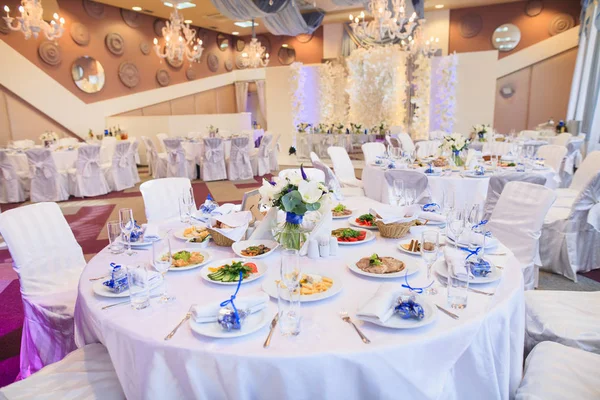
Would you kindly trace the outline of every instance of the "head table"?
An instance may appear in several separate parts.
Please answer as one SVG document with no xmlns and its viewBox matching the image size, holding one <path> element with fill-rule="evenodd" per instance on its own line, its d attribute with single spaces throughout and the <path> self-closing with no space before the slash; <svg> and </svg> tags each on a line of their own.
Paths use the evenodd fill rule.
<svg viewBox="0 0 600 400">
<path fill-rule="evenodd" d="M 127 399 L 166 399 L 187 398 L 210 399 L 362 399 L 366 398 L 393 399 L 400 397 L 414 399 L 507 399 L 513 397 L 521 379 L 524 336 L 524 317 L 522 273 L 512 253 L 501 245 L 495 251 L 505 254 L 490 257 L 496 264 L 504 266 L 502 280 L 476 288 L 496 292 L 492 297 L 470 292 L 466 310 L 453 310 L 461 317 L 457 321 L 438 311 L 432 324 L 417 329 L 395 330 L 360 322 L 355 317 L 356 309 L 373 296 L 382 282 L 392 282 L 400 287 L 404 279 L 377 279 L 356 275 L 345 266 L 373 253 L 421 262 L 420 258 L 400 252 L 396 247 L 399 240 L 381 238 L 378 233 L 375 241 L 354 246 L 340 246 L 337 256 L 315 260 L 303 257 L 300 261 L 304 271 L 318 273 L 344 282 L 342 291 L 330 299 L 302 304 L 303 321 L 301 334 L 293 338 L 281 336 L 277 328 L 270 347 L 264 350 L 263 345 L 269 330 L 268 326 L 250 335 L 234 339 L 213 339 L 195 334 L 186 323 L 169 342 L 162 340 L 185 315 L 191 305 L 227 300 L 235 289 L 206 282 L 199 277 L 200 269 L 169 272 L 167 277 L 169 292 L 178 296 L 175 302 L 163 306 L 152 298 L 150 307 L 136 312 L 126 304 L 101 311 L 101 307 L 124 299 L 110 299 L 94 295 L 89 279 L 109 273 L 109 262 L 128 264 L 150 260 L 151 250 L 138 250 L 136 255 L 111 255 L 105 248 L 89 262 L 81 277 L 75 315 L 77 345 L 101 342 L 107 347 Z M 262 260 L 270 267 L 268 273 L 256 281 L 241 285 L 240 295 L 260 292 L 263 281 L 278 279 L 280 257 L 277 251 Z M 364 344 L 353 329 L 339 317 L 340 310 L 346 310 L 372 343 Z M 364 210 L 379 203 L 362 196 L 344 201 L 349 207 Z M 216 247 L 212 242 L 208 249 L 215 260 L 235 256 L 230 248 Z M 411 286 L 426 285 L 426 272 L 423 264 L 419 272 L 409 277 Z M 438 285 L 438 294 L 432 297 L 435 303 L 448 309 L 445 288 Z M 348 226 L 348 220 L 334 220 L 334 228 Z M 173 238 L 173 248 L 184 248 L 186 243 Z M 182 228 L 184 224 L 170 223 L 162 228 Z M 274 315 L 277 302 L 271 298 L 269 309 Z"/>
</svg>

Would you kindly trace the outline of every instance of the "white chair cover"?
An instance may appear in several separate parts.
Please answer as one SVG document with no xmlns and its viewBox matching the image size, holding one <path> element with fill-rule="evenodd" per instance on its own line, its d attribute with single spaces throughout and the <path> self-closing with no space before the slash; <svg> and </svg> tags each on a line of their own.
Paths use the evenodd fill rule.
<svg viewBox="0 0 600 400">
<path fill-rule="evenodd" d="M 275 135 L 273 140 L 270 146 L 268 151 L 269 157 L 269 167 L 271 171 L 276 171 L 279 169 L 278 160 L 278 154 L 280 150 L 280 145 L 279 141 L 281 136 L 282 135 L 279 134 Z"/>
<path fill-rule="evenodd" d="M 369 164 L 376 161 L 377 157 L 383 157 L 385 154 L 386 148 L 383 143 L 375 142 L 364 143 L 361 147 L 364 156 L 365 164 Z"/>
<path fill-rule="evenodd" d="M 28 378 L 0 389 L 0 399 L 15 400 L 51 400 L 55 399 L 68 400 L 95 400 L 99 399 L 124 400 L 125 396 L 118 379 L 109 354 L 106 348 L 101 344 L 90 344 L 74 351 L 69 354 L 62 360 L 44 368 Z"/>
<path fill-rule="evenodd" d="M 144 202 L 146 217 L 148 222 L 156 223 L 174 218 L 179 218 L 179 201 L 180 197 L 184 191 L 188 191 L 191 187 L 191 181 L 187 178 L 165 178 L 150 180 L 145 182 L 140 185 L 140 189 Z"/>
<path fill-rule="evenodd" d="M 105 176 L 111 190 L 114 191 L 120 191 L 135 186 L 134 178 L 132 174 L 132 170 L 131 166 L 133 159 L 130 150 L 130 142 L 121 142 L 116 145 L 111 164 L 105 168 Z"/>
<path fill-rule="evenodd" d="M 147 151 L 149 150 L 150 154 L 150 158 L 152 161 L 152 178 L 167 178 L 167 167 L 168 163 L 166 153 L 158 153 L 155 145 L 153 141 L 147 138 L 146 147 Z"/>
<path fill-rule="evenodd" d="M 101 162 L 106 163 L 111 162 L 112 158 L 117 142 L 116 137 L 106 136 L 102 139 L 101 146 Z"/>
<path fill-rule="evenodd" d="M 523 130 L 522 132 L 521 130 L 519 137 L 527 139 L 537 139 L 539 136 L 539 132 L 534 130 Z"/>
<path fill-rule="evenodd" d="M 234 138 L 231 141 L 231 145 L 230 156 L 228 162 L 228 179 L 231 181 L 252 179 L 253 177 L 252 165 L 250 160 L 249 147 L 250 139 L 248 135 L 240 137 Z"/>
<path fill-rule="evenodd" d="M 78 144 L 79 142 L 78 138 L 68 137 L 67 138 L 63 138 L 59 139 L 58 144 L 61 146 L 73 146 Z"/>
<path fill-rule="evenodd" d="M 588 400 L 600 399 L 600 385 L 598 385 L 598 371 L 600 367 L 600 355 L 564 346 L 560 344 L 551 342 L 544 342 L 536 346 L 526 360 L 525 365 L 524 377 L 516 393 L 515 400 L 563 400 L 567 399 Z"/>
<path fill-rule="evenodd" d="M 129 148 L 129 155 L 131 167 L 131 171 L 134 182 L 134 184 L 140 182 L 139 174 L 138 172 L 136 160 L 138 155 L 139 141 L 136 139 L 131 142 L 131 144 Z"/>
<path fill-rule="evenodd" d="M 430 156 L 436 156 L 440 154 L 440 149 L 441 141 L 437 140 L 427 140 L 416 143 L 416 149 L 417 157 L 422 158 Z"/>
<path fill-rule="evenodd" d="M 265 133 L 261 140 L 259 148 L 252 154 L 251 159 L 252 167 L 254 176 L 262 176 L 271 172 L 270 167 L 270 157 L 269 153 L 270 145 L 273 140 L 273 136 L 269 133 Z"/>
<path fill-rule="evenodd" d="M 169 138 L 169 135 L 165 133 L 158 133 L 156 136 L 157 139 L 159 144 L 159 152 L 163 152 L 166 153 L 167 151 L 164 141 Z"/>
<path fill-rule="evenodd" d="M 506 142 L 492 141 L 488 141 L 483 143 L 482 150 L 482 154 L 485 154 L 499 156 L 505 156 L 509 154 L 514 147 L 514 143 Z"/>
<path fill-rule="evenodd" d="M 527 291 L 525 295 L 526 315 L 525 349 L 527 353 L 539 343 L 546 341 L 556 342 L 571 347 L 600 354 L 600 292 L 553 291 L 549 290 Z"/>
<path fill-rule="evenodd" d="M 204 144 L 204 156 L 202 162 L 201 176 L 203 181 L 208 181 L 223 180 L 227 179 L 227 173 L 225 159 L 224 143 L 222 138 L 206 138 L 203 140 Z"/>
<path fill-rule="evenodd" d="M 505 186 L 509 182 L 516 181 L 532 183 L 532 184 L 545 185 L 547 178 L 539 174 L 531 173 L 509 172 L 511 173 L 505 173 L 492 176 L 489 183 L 486 200 L 484 206 L 484 214 L 483 219 L 485 220 L 489 219 Z"/>
<path fill-rule="evenodd" d="M 524 276 L 525 290 L 533 289 L 536 284 L 536 272 L 534 262 L 538 254 L 539 240 L 544 219 L 556 196 L 551 190 L 541 185 L 524 182 L 508 182 L 505 186 L 487 225 L 492 234 L 511 250 L 520 263 Z"/>
<path fill-rule="evenodd" d="M 551 167 L 556 173 L 560 175 L 562 173 L 564 160 L 567 153 L 567 147 L 560 145 L 543 145 L 538 149 L 537 156 L 539 158 L 543 158 L 545 161 L 545 165 Z"/>
<path fill-rule="evenodd" d="M 326 149 L 332 162 L 336 176 L 344 187 L 356 187 L 363 188 L 363 183 L 355 177 L 354 167 L 345 148 L 333 146 Z"/>
<path fill-rule="evenodd" d="M 429 140 L 437 140 L 441 141 L 447 135 L 446 132 L 442 131 L 431 131 L 429 135 Z"/>
<path fill-rule="evenodd" d="M 600 151 L 595 151 L 588 154 L 579 167 L 575 173 L 571 184 L 569 187 L 569 189 L 579 192 L 585 188 L 593 177 L 600 171 Z"/>
<path fill-rule="evenodd" d="M 35 148 L 26 151 L 30 172 L 31 179 L 30 198 L 31 202 L 56 201 L 60 201 L 67 200 L 69 196 L 66 175 L 57 170 L 56 165 L 49 149 Z"/>
<path fill-rule="evenodd" d="M 566 147 L 568 143 L 572 137 L 571 133 L 564 132 L 556 136 L 553 141 L 553 144 L 561 146 Z"/>
<path fill-rule="evenodd" d="M 311 162 L 317 161 L 321 161 L 318 155 L 314 152 L 310 152 L 310 156 Z"/>
<path fill-rule="evenodd" d="M 17 140 L 12 142 L 12 147 L 18 149 L 27 149 L 32 148 L 35 146 L 35 142 L 33 140 L 25 139 L 23 140 Z"/>
<path fill-rule="evenodd" d="M 164 138 L 163 143 L 166 149 L 167 169 L 167 177 L 185 177 L 191 179 L 196 179 L 195 163 L 194 159 L 188 160 L 185 151 L 181 143 L 181 139 L 173 138 Z"/>
<path fill-rule="evenodd" d="M 578 169 L 583 161 L 583 157 L 581 152 L 581 148 L 584 142 L 584 139 L 576 139 L 578 140 L 570 141 L 567 145 L 567 155 L 565 159 L 564 168 L 561 177 L 561 187 L 565 188 L 570 186 L 576 166 Z"/>
<path fill-rule="evenodd" d="M 15 166 L 10 161 L 5 152 L 0 151 L 0 203 L 16 203 L 25 201 L 26 197 L 25 190 L 23 186 L 23 179 L 20 178 L 16 171 Z"/>
<path fill-rule="evenodd" d="M 394 199 L 393 192 L 393 182 L 396 180 L 400 180 L 404 181 L 404 189 L 415 189 L 416 193 L 416 198 L 415 203 L 425 204 L 431 200 L 431 195 L 428 186 L 428 176 L 422 172 L 410 170 L 387 170 L 384 174 L 387 183 L 389 194 L 388 199 Z"/>
<path fill-rule="evenodd" d="M 580 193 L 573 203 L 570 212 L 566 213 L 563 207 L 552 208 L 543 226 L 540 253 L 542 264 L 541 268 L 564 276 L 576 282 L 578 272 L 587 272 L 600 267 L 600 171 Z"/>
<path fill-rule="evenodd" d="M 386 142 L 387 146 L 391 147 L 395 147 L 396 146 L 392 143 L 390 135 L 386 134 L 385 137 Z"/>
<path fill-rule="evenodd" d="M 303 168 L 304 171 L 308 179 L 312 181 L 326 182 L 325 173 L 319 169 L 315 168 Z M 301 176 L 301 171 L 298 167 L 298 169 L 285 169 L 280 171 L 278 175 L 281 178 L 285 178 L 291 175 Z"/>
<path fill-rule="evenodd" d="M 146 157 L 146 163 L 148 164 L 149 172 L 150 175 L 153 175 L 153 167 L 152 148 L 154 147 L 149 138 L 145 136 L 141 136 L 141 138 L 143 142 L 145 147 Z"/>
<path fill-rule="evenodd" d="M 324 173 L 325 177 L 325 182 L 328 187 L 334 192 L 334 196 L 339 200 L 343 200 L 344 196 L 351 197 L 364 196 L 364 190 L 359 187 L 342 187 L 338 179 L 331 169 L 326 165 L 319 160 L 313 160 L 312 163 L 314 167 Z"/>
<path fill-rule="evenodd" d="M 79 148 L 75 168 L 69 170 L 69 182 L 70 192 L 73 196 L 80 197 L 90 197 L 103 195 L 109 192 L 110 188 L 106 180 L 104 173 L 100 164 L 100 145 L 84 145 Z"/>
<path fill-rule="evenodd" d="M 402 150 L 406 152 L 410 152 L 415 151 L 415 145 L 410 136 L 406 133 L 399 133 L 398 132 L 397 137 L 400 142 Z"/>
<path fill-rule="evenodd" d="M 38 370 L 44 366 L 60 360 L 67 354 L 75 349 L 73 315 L 79 277 L 86 264 L 83 253 L 61 211 L 56 203 L 39 203 L 13 209 L 0 214 L 0 231 L 10 251 L 13 261 L 13 267 L 19 277 L 24 310 L 24 318 L 20 356 L 20 377 L 24 378 Z"/>
</svg>

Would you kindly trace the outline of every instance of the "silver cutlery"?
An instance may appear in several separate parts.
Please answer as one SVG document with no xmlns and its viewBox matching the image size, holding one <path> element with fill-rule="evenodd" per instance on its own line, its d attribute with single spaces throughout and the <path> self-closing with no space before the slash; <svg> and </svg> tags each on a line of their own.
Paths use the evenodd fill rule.
<svg viewBox="0 0 600 400">
<path fill-rule="evenodd" d="M 95 281 L 104 279 L 108 279 L 111 275 L 106 275 L 104 276 L 92 278 L 89 279 L 89 281 Z"/>
<path fill-rule="evenodd" d="M 353 322 L 346 311 L 340 311 L 340 316 L 342 320 L 352 325 L 360 337 L 362 341 L 366 344 L 370 344 L 370 341 Z"/>
<path fill-rule="evenodd" d="M 191 318 L 192 314 L 192 310 L 193 304 L 188 311 L 185 316 L 178 324 L 164 339 L 165 341 L 169 340 L 174 336 L 177 331 L 185 322 Z"/>
<path fill-rule="evenodd" d="M 436 304 L 436 307 L 441 311 L 450 317 L 456 320 L 460 319 L 459 318 L 459 316 L 451 312 Z"/>
<path fill-rule="evenodd" d="M 279 313 L 276 313 L 271 323 L 271 325 L 269 333 L 263 345 L 264 348 L 268 348 L 270 345 L 272 335 L 277 324 L 278 323 Z"/>
<path fill-rule="evenodd" d="M 116 303 L 104 306 L 101 309 L 103 310 L 117 306 L 121 305 L 130 304 L 130 300 L 125 300 L 127 301 L 123 301 Z M 162 296 L 160 295 L 154 295 L 149 297 L 151 299 L 156 298 Z"/>
</svg>

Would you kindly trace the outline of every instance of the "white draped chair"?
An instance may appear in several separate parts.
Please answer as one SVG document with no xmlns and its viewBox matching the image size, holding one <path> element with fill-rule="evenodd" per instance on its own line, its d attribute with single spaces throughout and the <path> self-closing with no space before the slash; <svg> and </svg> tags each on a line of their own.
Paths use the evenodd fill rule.
<svg viewBox="0 0 600 400">
<path fill-rule="evenodd" d="M 326 149 L 332 162 L 335 173 L 343 187 L 356 187 L 363 188 L 363 182 L 356 178 L 354 167 L 345 148 L 333 146 Z"/>
<path fill-rule="evenodd" d="M 16 149 L 29 149 L 34 147 L 36 143 L 32 140 L 26 139 L 22 139 L 24 140 L 17 140 L 12 142 L 11 146 Z"/>
<path fill-rule="evenodd" d="M 514 147 L 514 144 L 509 142 L 503 142 L 497 141 L 491 140 L 493 141 L 488 141 L 483 143 L 482 150 L 482 154 L 489 155 L 500 156 L 500 157 L 508 155 Z"/>
<path fill-rule="evenodd" d="M 537 272 L 535 264 L 539 249 L 541 232 L 544 219 L 556 197 L 553 191 L 541 185 L 525 182 L 518 182 L 514 181 L 506 184 L 487 224 L 488 228 L 496 238 L 512 251 L 519 262 L 523 273 L 525 290 L 531 290 L 537 285 Z"/>
<path fill-rule="evenodd" d="M 600 398 L 600 386 L 598 382 L 598 371 L 600 367 L 600 355 L 572 348 L 551 342 L 543 342 L 536 346 L 526 359 L 523 379 L 516 393 L 515 400 L 564 400 L 568 399 L 587 400 L 595 400 Z"/>
<path fill-rule="evenodd" d="M 583 157 L 581 152 L 581 148 L 584 142 L 584 139 L 579 140 L 567 142 L 567 154 L 565 160 L 564 167 L 561 176 L 561 187 L 564 188 L 569 187 L 576 169 L 579 168 L 583 160 Z"/>
<path fill-rule="evenodd" d="M 109 136 L 105 136 L 101 142 L 101 152 L 100 156 L 101 158 L 101 163 L 107 163 L 111 161 L 115 148 L 117 144 L 117 138 Z"/>
<path fill-rule="evenodd" d="M 526 182 L 544 186 L 547 178 L 539 174 L 533 173 L 510 172 L 491 176 L 489 184 L 486 199 L 484 206 L 484 211 L 483 219 L 487 221 L 490 217 L 506 184 L 513 181 Z"/>
<path fill-rule="evenodd" d="M 222 138 L 206 138 L 203 140 L 204 144 L 204 154 L 202 159 L 201 174 L 203 181 L 208 181 L 223 180 L 227 179 L 227 174 L 225 156 L 224 143 Z"/>
<path fill-rule="evenodd" d="M 195 167 L 196 163 L 192 156 L 189 160 L 181 143 L 181 139 L 173 138 L 167 138 L 162 142 L 166 149 L 167 171 L 167 177 L 184 177 L 194 180 L 196 177 L 196 171 Z"/>
<path fill-rule="evenodd" d="M 273 141 L 273 137 L 270 133 L 265 133 L 262 138 L 259 148 L 254 150 L 250 153 L 251 157 L 251 161 L 253 173 L 253 176 L 262 176 L 267 174 L 271 172 L 270 165 L 270 156 L 269 151 L 271 147 L 271 142 Z"/>
<path fill-rule="evenodd" d="M 25 201 L 27 197 L 27 187 L 29 179 L 28 176 L 18 174 L 15 167 L 10 160 L 4 151 L 0 151 L 0 203 L 17 203 Z"/>
<path fill-rule="evenodd" d="M 401 147 L 404 152 L 412 152 L 416 150 L 415 144 L 414 143 L 411 137 L 406 133 L 399 133 L 398 132 L 397 137 L 400 143 Z"/>
<path fill-rule="evenodd" d="M 365 164 L 367 165 L 372 163 L 376 161 L 377 157 L 384 157 L 386 150 L 384 143 L 374 142 L 369 142 L 371 143 L 366 143 L 361 146 L 364 157 Z"/>
<path fill-rule="evenodd" d="M 82 251 L 60 209 L 56 203 L 39 203 L 13 209 L 0 214 L 0 231 L 8 247 L 13 260 L 13 269 L 18 273 L 24 310 L 24 319 L 20 355 L 20 378 L 24 378 L 45 366 L 60 360 L 75 348 L 73 315 L 79 280 L 82 271 L 86 264 Z"/>
<path fill-rule="evenodd" d="M 101 344 L 95 344 L 87 345 L 70 353 L 60 361 L 45 367 L 26 379 L 19 381 L 0 389 L 0 399 L 13 400 L 49 400 L 53 399 L 70 400 L 91 400 L 104 399 L 125 400 L 125 396 L 117 376 L 109 354 L 106 348 Z"/>
<path fill-rule="evenodd" d="M 231 145 L 230 156 L 227 163 L 227 175 L 229 180 L 232 181 L 252 179 L 254 175 L 253 174 L 249 151 L 250 147 L 250 136 L 247 135 L 231 139 Z"/>
<path fill-rule="evenodd" d="M 314 152 L 311 151 L 310 154 L 310 156 L 311 162 L 315 163 L 313 162 L 317 161 L 321 161 L 321 160 L 318 155 Z"/>
<path fill-rule="evenodd" d="M 276 134 L 278 135 L 275 135 L 270 145 L 268 150 L 269 158 L 269 167 L 271 171 L 276 171 L 279 169 L 278 160 L 278 156 L 280 149 L 280 134 Z"/>
<path fill-rule="evenodd" d="M 568 188 L 560 188 L 556 190 L 558 198 L 556 206 L 567 208 L 570 208 L 576 198 L 600 170 L 600 151 L 595 151 L 588 154 L 579 167 L 573 176 L 571 183 Z"/>
<path fill-rule="evenodd" d="M 140 182 L 140 178 L 138 172 L 136 159 L 138 158 L 139 141 L 136 139 L 131 142 L 131 144 L 129 148 L 129 154 L 131 169 L 132 176 L 134 181 L 134 184 Z"/>
<path fill-rule="evenodd" d="M 339 200 L 342 200 L 345 196 L 350 197 L 364 196 L 365 194 L 363 188 L 359 187 L 343 187 L 338 179 L 331 169 L 321 161 L 317 159 L 312 160 L 313 167 L 321 171 L 325 176 L 325 184 L 334 192 L 334 196 Z"/>
<path fill-rule="evenodd" d="M 600 268 L 600 173 L 599 171 L 573 202 L 570 209 L 558 206 L 551 209 L 544 223 L 542 233 L 540 253 L 542 264 L 541 268 L 564 276 L 576 282 L 578 273 Z"/>
<path fill-rule="evenodd" d="M 63 146 L 73 146 L 78 144 L 79 142 L 78 138 L 68 137 L 67 138 L 63 138 L 59 139 L 58 144 L 58 145 Z"/>
<path fill-rule="evenodd" d="M 446 132 L 442 131 L 431 131 L 429 134 L 429 140 L 437 140 L 441 141 L 447 134 Z"/>
<path fill-rule="evenodd" d="M 153 173 L 153 162 L 154 162 L 152 154 L 152 148 L 154 147 L 151 141 L 151 139 L 145 136 L 141 136 L 142 142 L 144 143 L 145 149 L 146 158 L 146 162 L 148 166 L 149 173 L 152 177 Z"/>
<path fill-rule="evenodd" d="M 100 145 L 84 145 L 78 148 L 77 158 L 75 164 L 75 168 L 69 169 L 69 193 L 76 197 L 92 197 L 106 194 L 110 192 L 110 188 L 105 177 L 103 170 L 100 164 Z"/>
<path fill-rule="evenodd" d="M 387 146 L 394 148 L 392 147 L 400 147 L 399 146 L 399 143 L 397 141 L 397 139 L 395 143 L 390 139 L 392 139 L 390 135 L 386 134 L 385 137 L 385 139 Z M 398 144 L 397 146 L 395 145 Z"/>
<path fill-rule="evenodd" d="M 25 151 L 28 161 L 31 181 L 30 188 L 30 202 L 57 201 L 63 201 L 69 198 L 67 173 L 64 171 L 58 171 L 50 150 L 45 148 L 36 148 Z"/>
<path fill-rule="evenodd" d="M 437 140 L 425 140 L 415 144 L 417 157 L 422 158 L 430 156 L 436 156 L 440 153 L 440 149 L 441 141 Z"/>
<path fill-rule="evenodd" d="M 143 197 L 147 221 L 152 223 L 159 222 L 179 217 L 179 199 L 183 193 L 189 193 L 191 186 L 191 181 L 187 178 L 171 178 L 155 179 L 144 182 L 140 186 L 140 191 Z"/>
<path fill-rule="evenodd" d="M 322 170 L 315 168 L 303 168 L 304 171 L 308 179 L 312 181 L 326 182 L 326 178 L 325 174 Z M 285 178 L 292 175 L 296 175 L 301 177 L 301 169 L 285 169 L 280 171 L 278 175 L 281 178 Z"/>
<path fill-rule="evenodd" d="M 422 172 L 411 170 L 386 170 L 384 175 L 388 188 L 388 192 L 391 194 L 387 197 L 390 199 L 394 199 L 394 181 L 399 180 L 403 180 L 405 189 L 415 189 L 416 195 L 415 204 L 425 204 L 431 200 L 431 195 L 428 186 L 428 176 Z"/>
<path fill-rule="evenodd" d="M 167 151 L 166 147 L 164 143 L 165 139 L 169 139 L 169 135 L 165 133 L 158 133 L 156 136 L 157 140 L 159 144 L 159 153 L 166 153 Z"/>
<path fill-rule="evenodd" d="M 535 140 L 538 139 L 539 135 L 539 132 L 534 130 L 524 130 L 520 132 L 519 137 L 526 139 L 531 139 Z"/>
<path fill-rule="evenodd" d="M 555 145 L 566 147 L 568 143 L 572 137 L 572 133 L 570 133 L 565 132 L 560 134 L 555 137 L 552 143 Z"/>
<path fill-rule="evenodd" d="M 538 149 L 537 156 L 539 158 L 543 158 L 545 161 L 545 165 L 552 168 L 556 173 L 560 175 L 562 173 L 564 162 L 567 152 L 567 148 L 562 145 L 543 145 Z"/>
<path fill-rule="evenodd" d="M 112 162 L 110 164 L 103 166 L 105 177 L 111 191 L 119 191 L 136 186 L 132 172 L 131 163 L 133 162 L 130 151 L 130 142 L 119 142 L 117 145 L 113 154 Z"/>
</svg>

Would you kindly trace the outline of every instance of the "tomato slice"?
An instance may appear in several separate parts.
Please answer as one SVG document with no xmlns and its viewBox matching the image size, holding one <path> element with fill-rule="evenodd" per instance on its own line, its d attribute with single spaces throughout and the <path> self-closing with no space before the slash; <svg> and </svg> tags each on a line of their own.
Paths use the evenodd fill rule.
<svg viewBox="0 0 600 400">
<path fill-rule="evenodd" d="M 252 273 L 258 273 L 258 270 L 256 264 L 249 262 L 247 263 L 245 263 L 244 266 L 246 266 L 250 267 Z"/>
</svg>

